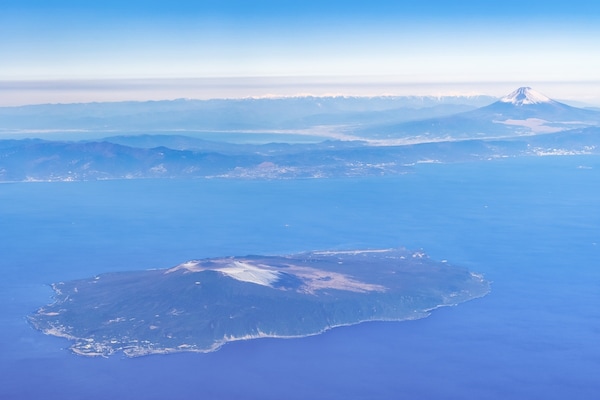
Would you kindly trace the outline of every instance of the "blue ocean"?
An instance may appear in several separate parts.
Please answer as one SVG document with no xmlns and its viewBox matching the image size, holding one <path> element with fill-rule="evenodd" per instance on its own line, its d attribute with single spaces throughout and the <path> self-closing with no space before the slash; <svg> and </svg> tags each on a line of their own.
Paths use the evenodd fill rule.
<svg viewBox="0 0 600 400">
<path fill-rule="evenodd" d="M 410 173 L 401 176 L 344 179 L 248 181 L 240 180 L 148 180 L 0 184 L 0 399 L 504 399 L 600 399 L 600 156 L 518 158 L 455 164 L 420 164 Z M 414 321 L 364 323 L 301 339 L 264 339 L 230 343 L 215 353 L 159 355 L 130 359 L 119 355 L 108 358 L 86 358 L 70 353 L 68 340 L 43 335 L 30 326 L 25 317 L 53 300 L 49 284 L 108 272 L 171 267 L 189 259 L 252 254 L 284 254 L 323 249 L 392 248 L 422 249 L 429 256 L 482 274 L 493 283 L 490 295 L 453 307 L 435 310 L 428 318 Z"/>
</svg>

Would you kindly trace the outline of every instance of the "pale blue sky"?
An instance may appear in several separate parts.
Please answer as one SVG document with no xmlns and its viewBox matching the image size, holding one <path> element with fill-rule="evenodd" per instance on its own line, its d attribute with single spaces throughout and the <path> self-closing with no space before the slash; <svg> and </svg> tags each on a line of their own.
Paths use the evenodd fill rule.
<svg viewBox="0 0 600 400">
<path fill-rule="evenodd" d="M 589 1 L 552 2 L 544 1 L 422 1 L 418 2 L 374 1 L 151 1 L 1 0 L 0 12 L 0 104 L 55 101 L 115 100 L 152 98 L 264 96 L 270 94 L 401 94 L 411 86 L 441 94 L 459 91 L 502 94 L 517 83 L 560 91 L 548 94 L 554 97 L 591 99 L 597 95 L 600 78 L 600 5 Z M 236 93 L 235 82 L 243 82 Z M 567 86 L 556 86 L 564 82 L 572 82 Z"/>
</svg>

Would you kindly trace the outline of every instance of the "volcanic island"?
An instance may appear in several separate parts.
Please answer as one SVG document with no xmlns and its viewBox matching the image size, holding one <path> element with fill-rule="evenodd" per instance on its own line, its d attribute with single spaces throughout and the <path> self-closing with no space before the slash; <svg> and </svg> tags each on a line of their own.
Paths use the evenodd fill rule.
<svg viewBox="0 0 600 400">
<path fill-rule="evenodd" d="M 91 278 L 52 284 L 55 302 L 41 308 L 28 318 L 32 326 L 46 334 L 67 338 L 73 342 L 70 349 L 77 354 L 87 356 L 107 356 L 121 352 L 130 357 L 180 352 L 212 352 L 228 342 L 260 338 L 295 338 L 318 334 L 335 327 L 357 324 L 368 321 L 393 321 L 412 320 L 428 316 L 432 310 L 444 306 L 451 306 L 486 295 L 490 290 L 490 283 L 481 275 L 443 262 L 433 261 L 422 252 L 402 249 L 381 249 L 377 250 L 319 251 L 281 256 L 255 256 L 212 258 L 188 261 L 172 268 L 102 274 Z"/>
</svg>

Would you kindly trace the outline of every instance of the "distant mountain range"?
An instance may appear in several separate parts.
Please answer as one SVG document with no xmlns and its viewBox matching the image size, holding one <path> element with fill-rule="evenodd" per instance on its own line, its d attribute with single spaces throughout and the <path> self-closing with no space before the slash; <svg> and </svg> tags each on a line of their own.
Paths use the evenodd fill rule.
<svg viewBox="0 0 600 400">
<path fill-rule="evenodd" d="M 53 181 L 154 178 L 206 178 L 273 179 L 348 177 L 408 173 L 413 164 L 427 162 L 451 162 L 525 156 L 591 154 L 600 154 L 600 112 L 572 107 L 553 100 L 529 88 L 520 88 L 505 97 L 484 107 L 450 116 L 422 120 L 386 126 L 390 133 L 385 135 L 382 126 L 371 125 L 365 133 L 353 136 L 363 139 L 350 141 L 330 140 L 315 143 L 293 144 L 289 143 L 239 144 L 206 140 L 181 134 L 158 134 L 116 135 L 93 141 L 55 141 L 36 139 L 0 140 L 0 181 Z"/>
<path fill-rule="evenodd" d="M 430 118 L 396 124 L 376 124 L 357 131 L 354 135 L 380 139 L 402 139 L 418 142 L 478 138 L 504 137 L 544 133 L 552 133 L 565 130 L 595 126 L 600 126 L 600 112 L 590 109 L 576 108 L 551 99 L 540 93 L 528 87 L 521 87 L 492 104 L 472 110 L 448 116 Z"/>
<path fill-rule="evenodd" d="M 440 97 L 423 96 L 339 97 L 292 97 L 286 98 L 191 100 L 184 99 L 164 101 L 66 104 L 49 104 L 15 107 L 0 107 L 0 135 L 33 130 L 38 136 L 49 132 L 77 131 L 82 139 L 91 132 L 113 132 L 146 133 L 247 130 L 302 129 L 325 125 L 360 125 L 370 124 L 374 121 L 393 123 L 454 114 L 460 112 L 471 110 L 494 101 L 492 96 L 462 96 Z"/>
</svg>

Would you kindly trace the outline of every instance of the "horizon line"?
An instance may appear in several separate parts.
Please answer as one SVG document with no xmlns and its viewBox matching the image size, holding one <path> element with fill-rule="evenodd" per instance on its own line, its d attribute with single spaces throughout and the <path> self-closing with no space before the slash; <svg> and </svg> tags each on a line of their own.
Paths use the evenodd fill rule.
<svg viewBox="0 0 600 400">
<path fill-rule="evenodd" d="M 0 80 L 0 107 L 15 107 L 27 105 L 156 101 L 191 100 L 278 99 L 309 97 L 361 97 L 365 98 L 384 97 L 433 97 L 486 96 L 500 98 L 520 87 L 532 87 L 552 98 L 589 104 L 591 106 L 600 106 L 600 81 L 590 80 L 553 81 L 541 80 L 482 81 L 414 80 L 402 80 L 398 77 L 385 76 L 260 76 L 248 77 L 219 77 L 93 78 L 89 79 L 79 78 Z"/>
</svg>

